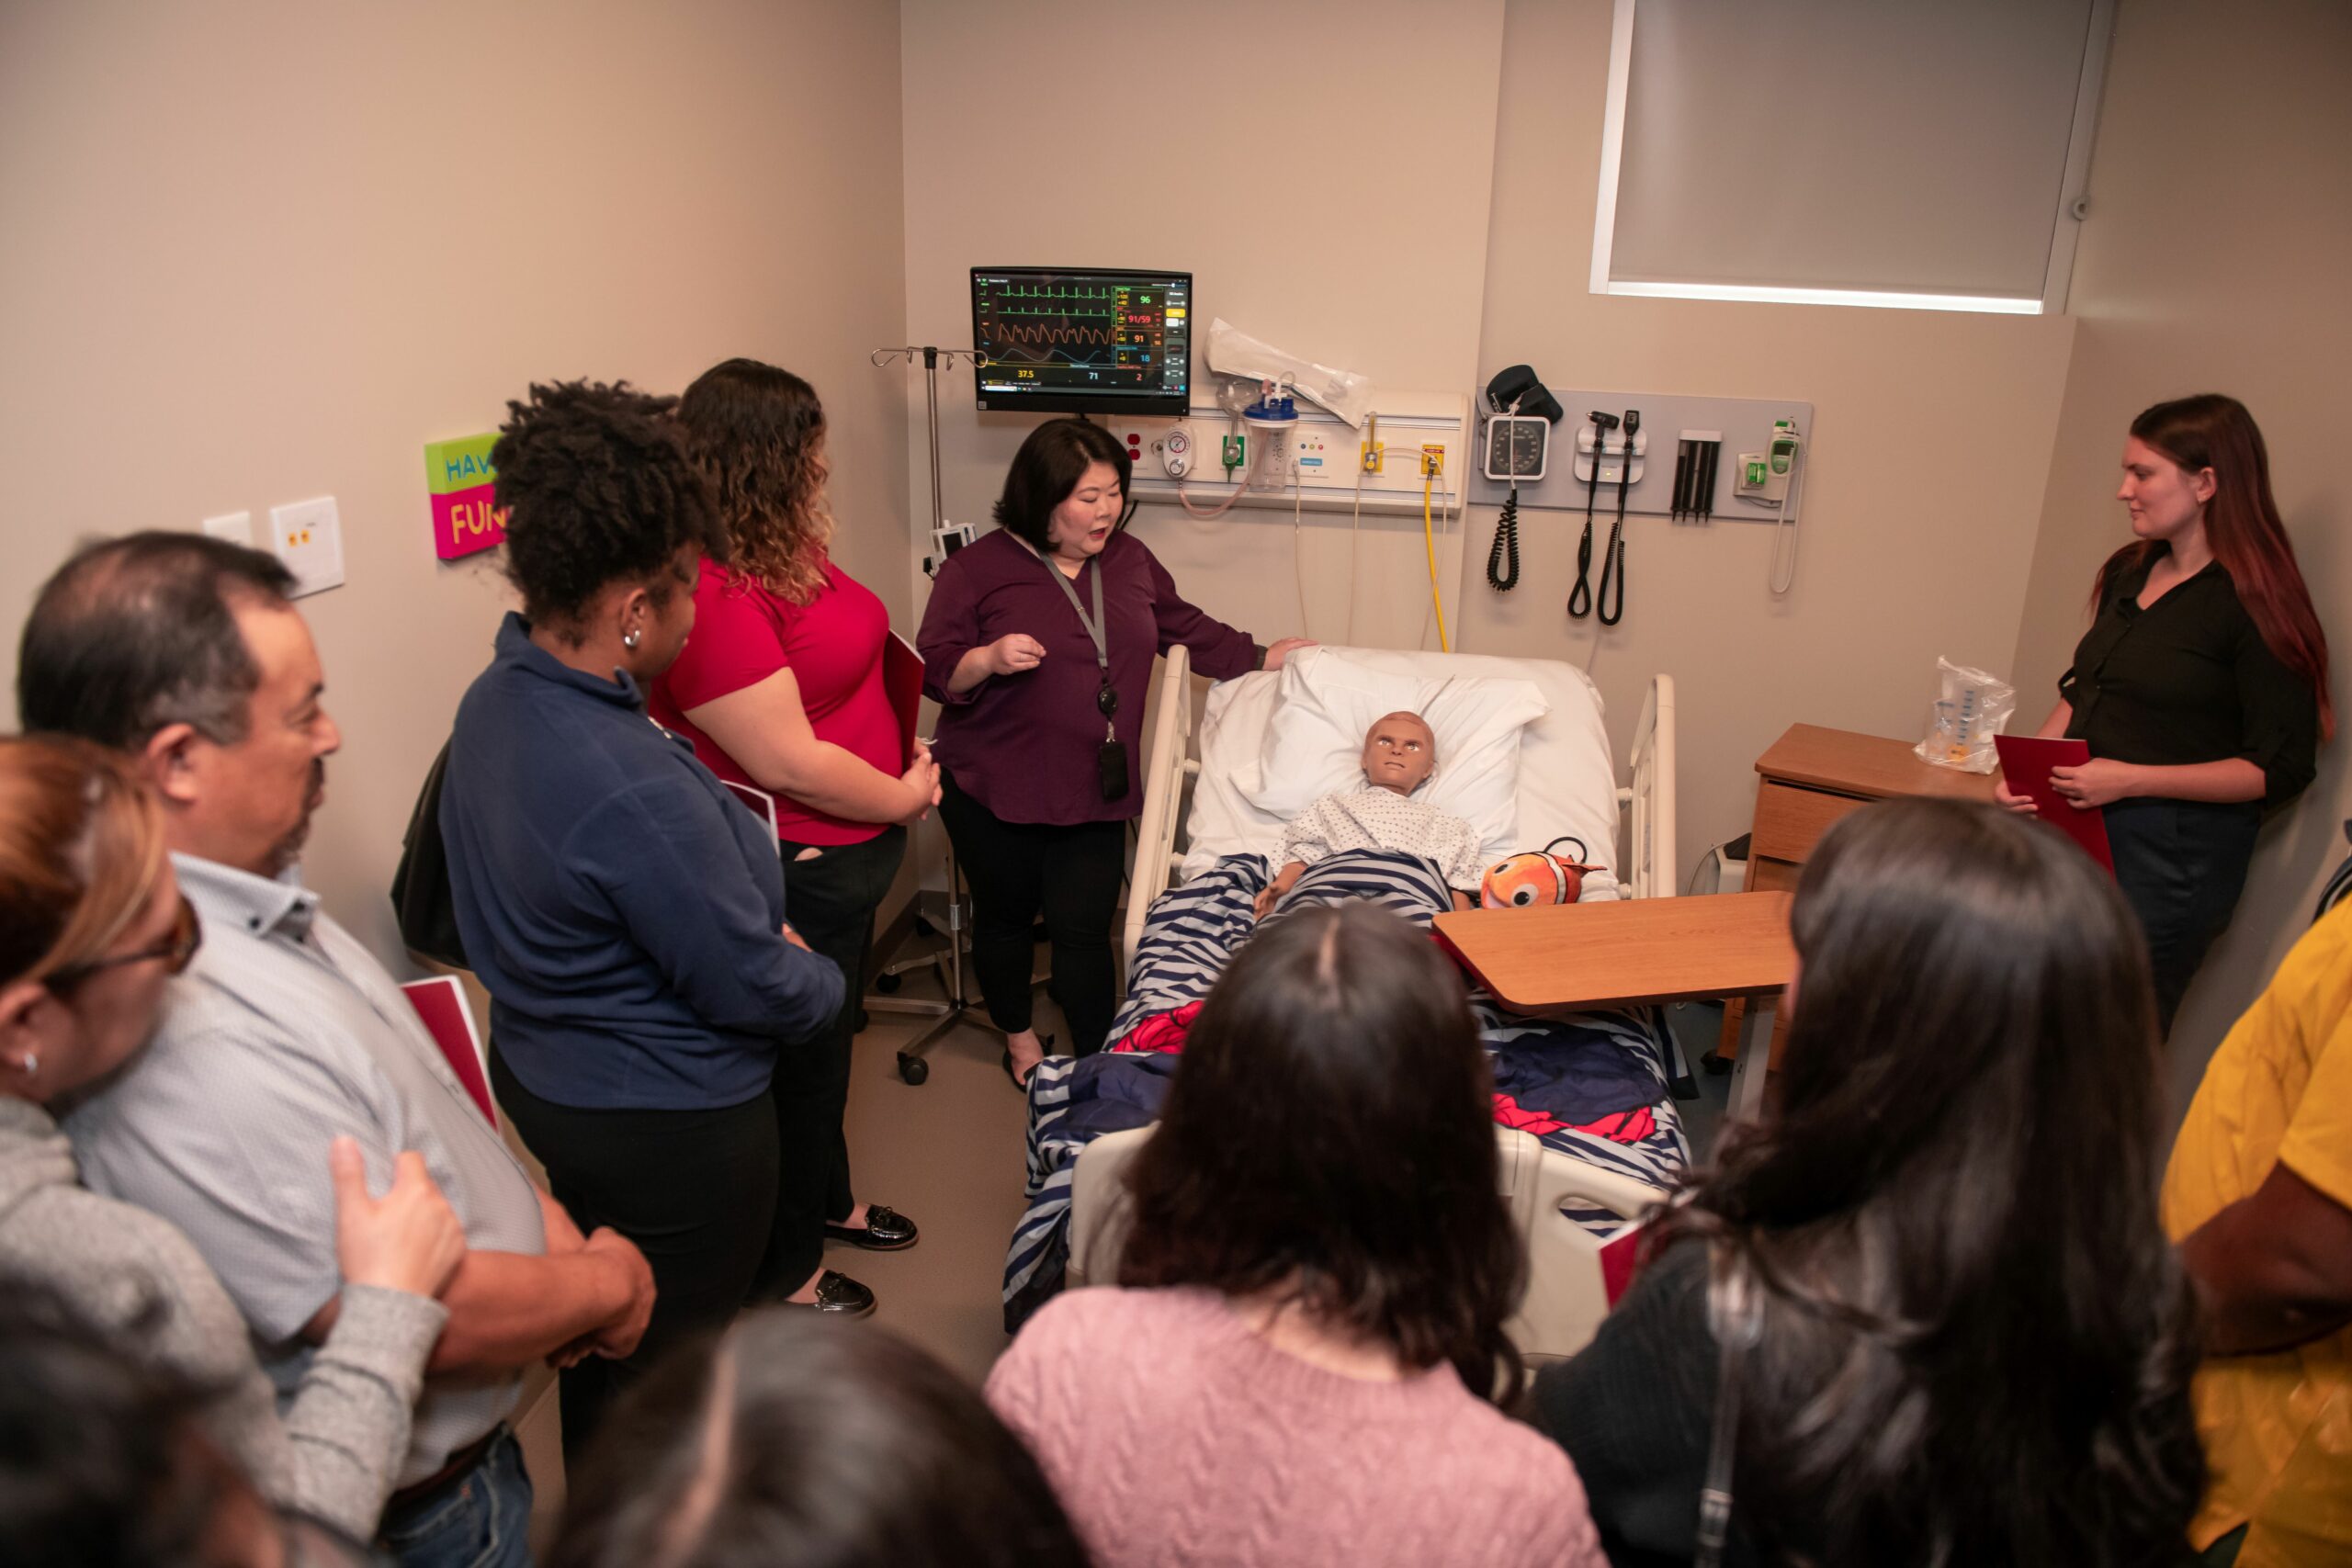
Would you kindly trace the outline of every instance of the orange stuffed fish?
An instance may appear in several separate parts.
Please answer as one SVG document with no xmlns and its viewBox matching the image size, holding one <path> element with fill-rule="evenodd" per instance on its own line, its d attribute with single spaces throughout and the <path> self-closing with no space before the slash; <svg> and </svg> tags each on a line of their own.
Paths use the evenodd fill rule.
<svg viewBox="0 0 2352 1568">
<path fill-rule="evenodd" d="M 1577 902 L 1586 873 L 1600 868 L 1581 862 L 1588 847 L 1573 835 L 1555 839 L 1543 851 L 1516 853 L 1488 867 L 1481 882 L 1481 907 L 1492 909 Z M 1576 845 L 1576 859 L 1555 854 L 1552 852 L 1562 842 Z"/>
</svg>

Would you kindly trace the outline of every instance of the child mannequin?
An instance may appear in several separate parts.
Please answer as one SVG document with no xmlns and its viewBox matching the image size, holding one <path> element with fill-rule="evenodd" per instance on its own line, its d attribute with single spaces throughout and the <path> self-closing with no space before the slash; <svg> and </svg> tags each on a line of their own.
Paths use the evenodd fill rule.
<svg viewBox="0 0 2352 1568">
<path fill-rule="evenodd" d="M 1440 865 L 1452 890 L 1456 909 L 1472 908 L 1483 868 L 1478 837 L 1466 822 L 1411 795 L 1434 773 L 1438 760 L 1434 733 L 1418 715 L 1396 711 L 1376 720 L 1367 732 L 1361 760 L 1366 788 L 1327 795 L 1310 805 L 1285 830 L 1280 852 L 1281 869 L 1256 900 L 1256 914 L 1262 919 L 1311 863 L 1337 852 L 1357 849 L 1383 849 L 1420 854 Z"/>
</svg>

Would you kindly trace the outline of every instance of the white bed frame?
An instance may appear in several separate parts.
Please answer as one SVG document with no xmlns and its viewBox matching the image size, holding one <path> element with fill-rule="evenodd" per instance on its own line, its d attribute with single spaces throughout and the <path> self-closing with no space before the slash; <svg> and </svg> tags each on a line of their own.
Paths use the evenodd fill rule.
<svg viewBox="0 0 2352 1568">
<path fill-rule="evenodd" d="M 1657 1188 L 1564 1155 L 1522 1131 L 1498 1127 L 1499 1186 L 1530 1263 L 1525 1289 L 1505 1332 L 1530 1368 L 1571 1357 L 1589 1343 L 1609 1309 L 1600 1254 L 1606 1239 L 1570 1221 L 1561 1211 L 1564 1203 L 1609 1211 L 1631 1223 L 1667 1195 Z M 1131 1222 L 1125 1172 L 1157 1122 L 1094 1138 L 1081 1152 L 1072 1170 L 1065 1289 L 1114 1282 Z"/>
<path fill-rule="evenodd" d="M 1193 750 L 1193 718 L 1188 651 L 1181 644 L 1170 649 L 1157 684 L 1157 706 L 1146 755 L 1146 795 L 1127 898 L 1122 958 L 1131 960 L 1142 936 L 1146 915 L 1152 900 L 1180 875 L 1182 859 L 1177 845 L 1187 798 L 1185 785 L 1201 769 Z M 1612 866 L 1628 897 L 1671 897 L 1679 890 L 1676 863 L 1676 743 L 1673 678 L 1660 672 L 1651 679 L 1631 747 L 1630 784 L 1616 789 L 1618 803 L 1627 815 Z"/>
</svg>

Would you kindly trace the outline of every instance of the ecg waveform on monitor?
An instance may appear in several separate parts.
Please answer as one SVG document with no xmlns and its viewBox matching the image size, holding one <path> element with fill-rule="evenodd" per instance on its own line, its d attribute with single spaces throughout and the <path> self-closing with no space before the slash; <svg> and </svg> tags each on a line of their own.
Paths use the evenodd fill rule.
<svg viewBox="0 0 2352 1568">
<path fill-rule="evenodd" d="M 1112 351 L 1119 341 L 1116 318 L 1109 314 L 1070 315 L 1058 312 L 1001 312 L 995 321 L 994 335 L 1002 347 L 1001 356 L 1009 362 L 1051 363 L 1057 360 L 1074 367 L 1091 367 L 1098 361 L 1108 363 L 1113 357 Z"/>
</svg>

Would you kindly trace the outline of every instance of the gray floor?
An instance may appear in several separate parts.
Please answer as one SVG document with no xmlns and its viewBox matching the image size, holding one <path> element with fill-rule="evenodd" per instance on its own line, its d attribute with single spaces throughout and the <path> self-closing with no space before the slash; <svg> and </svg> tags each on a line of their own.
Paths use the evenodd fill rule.
<svg viewBox="0 0 2352 1568">
<path fill-rule="evenodd" d="M 905 1253 L 876 1254 L 841 1245 L 829 1246 L 826 1263 L 867 1283 L 877 1294 L 876 1320 L 908 1336 L 975 1381 L 983 1379 L 1008 1341 L 1001 1328 L 1001 1281 L 1006 1249 L 1023 1202 L 1025 1101 L 1001 1068 L 1001 1037 L 976 1025 L 959 1026 L 929 1051 L 930 1077 L 920 1088 L 900 1082 L 896 1067 L 897 1050 L 923 1026 L 916 1020 L 876 1014 L 856 1042 L 846 1123 L 856 1196 L 900 1210 L 922 1226 L 922 1241 Z M 1068 1037 L 1057 1010 L 1040 992 L 1035 1004 L 1040 1031 Z M 936 998 L 939 987 L 924 975 L 910 974 L 899 997 Z"/>
</svg>

